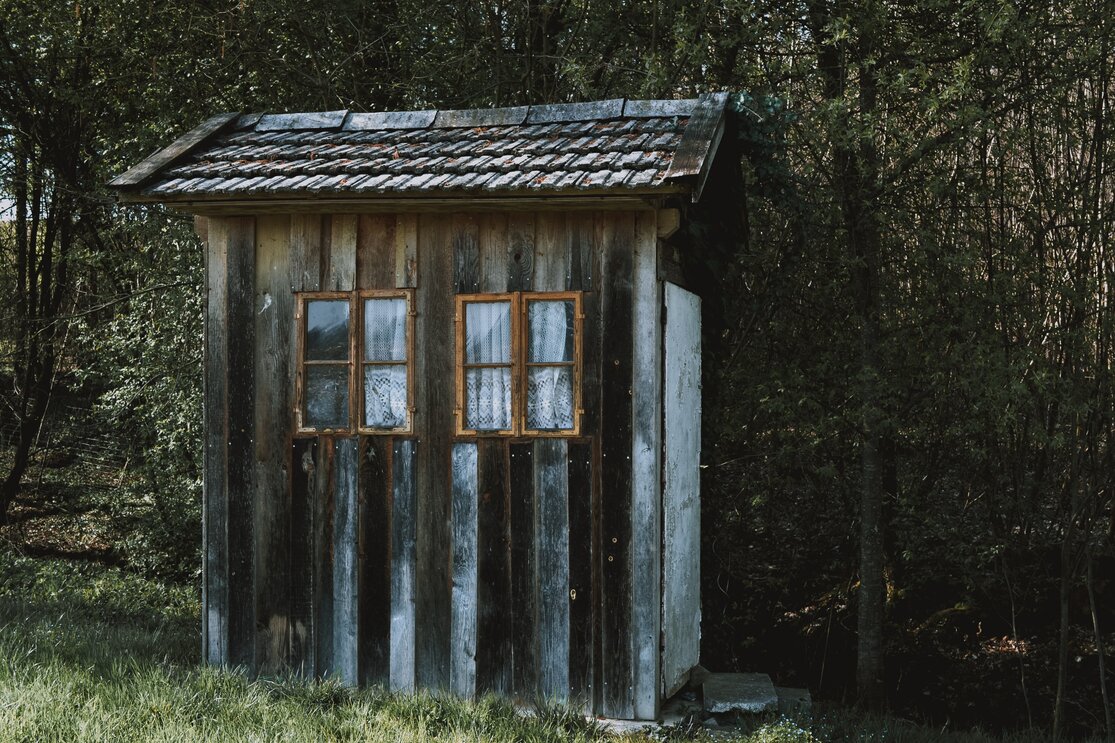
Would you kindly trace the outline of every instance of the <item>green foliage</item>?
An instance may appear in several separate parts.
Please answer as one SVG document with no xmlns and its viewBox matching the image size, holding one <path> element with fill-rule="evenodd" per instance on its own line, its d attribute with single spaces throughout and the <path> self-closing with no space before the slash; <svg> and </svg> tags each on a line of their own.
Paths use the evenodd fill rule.
<svg viewBox="0 0 1115 743">
<path fill-rule="evenodd" d="M 108 301 L 94 321 L 79 324 L 87 383 L 102 391 L 98 401 L 97 417 L 116 432 L 134 458 L 133 477 L 125 480 L 123 497 L 112 503 L 112 515 L 127 536 L 120 548 L 131 566 L 147 572 L 181 579 L 200 576 L 201 422 L 204 254 L 188 222 L 155 213 L 147 220 L 125 225 L 111 234 L 117 264 L 110 268 L 114 276 L 131 276 L 125 294 Z"/>
</svg>

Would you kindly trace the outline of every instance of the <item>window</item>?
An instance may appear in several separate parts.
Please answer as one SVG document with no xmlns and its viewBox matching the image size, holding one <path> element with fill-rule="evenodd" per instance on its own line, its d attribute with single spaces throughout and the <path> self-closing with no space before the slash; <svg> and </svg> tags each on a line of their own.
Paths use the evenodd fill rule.
<svg viewBox="0 0 1115 743">
<path fill-rule="evenodd" d="M 300 358 L 297 411 L 299 431 L 323 433 L 358 431 L 362 433 L 410 432 L 412 422 L 412 368 L 413 316 L 411 290 L 395 291 L 363 291 L 352 293 L 308 293 L 298 295 L 297 321 L 300 333 Z"/>
<path fill-rule="evenodd" d="M 570 436 L 579 434 L 582 317 L 580 293 L 518 293 L 457 296 L 457 434 Z"/>
</svg>

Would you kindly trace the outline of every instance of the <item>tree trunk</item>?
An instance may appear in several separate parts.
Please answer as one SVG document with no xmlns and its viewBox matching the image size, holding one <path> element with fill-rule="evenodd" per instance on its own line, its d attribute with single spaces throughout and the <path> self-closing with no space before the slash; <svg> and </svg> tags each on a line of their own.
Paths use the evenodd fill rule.
<svg viewBox="0 0 1115 743">
<path fill-rule="evenodd" d="M 883 672 L 883 632 L 885 601 L 882 506 L 883 502 L 880 462 L 880 414 L 878 400 L 878 326 L 874 318 L 864 318 L 861 330 L 861 398 L 863 420 L 862 463 L 862 478 L 860 498 L 860 536 L 859 563 L 860 586 L 857 598 L 857 663 L 856 670 L 857 696 L 863 706 L 874 709 L 881 707 L 884 701 Z"/>
<path fill-rule="evenodd" d="M 1059 634 L 1057 655 L 1058 659 L 1056 691 L 1053 720 L 1053 740 L 1058 742 L 1062 739 L 1064 724 L 1064 703 L 1067 684 L 1070 620 L 1070 586 L 1072 574 L 1071 565 L 1071 517 L 1070 526 L 1066 529 L 1061 548 L 1061 571 L 1059 591 Z"/>
<path fill-rule="evenodd" d="M 12 467 L 0 487 L 0 525 L 7 524 L 9 511 L 11 505 L 19 494 L 22 478 L 26 471 L 30 460 L 30 442 L 21 430 L 15 449 Z"/>
<path fill-rule="evenodd" d="M 1108 740 L 1115 740 L 1115 728 L 1113 728 L 1111 705 L 1106 683 L 1106 667 L 1104 647 L 1095 597 L 1092 561 L 1092 555 L 1088 554 L 1085 577 L 1096 647 L 1099 681 L 1105 724 L 1105 733 Z"/>
<path fill-rule="evenodd" d="M 821 0 L 809 3 L 809 26 L 817 48 L 818 67 L 825 100 L 837 106 L 830 125 L 833 168 L 833 189 L 838 203 L 851 263 L 850 288 L 859 324 L 860 366 L 857 380 L 862 453 L 860 490 L 859 589 L 857 596 L 857 698 L 867 708 L 880 708 L 884 701 L 884 659 L 883 644 L 885 608 L 883 489 L 880 455 L 887 426 L 883 400 L 884 373 L 880 359 L 881 241 L 877 212 L 879 163 L 873 132 L 868 122 L 877 109 L 877 91 L 870 63 L 874 43 L 873 20 L 866 12 L 853 25 L 857 30 L 856 39 L 831 40 L 827 36 L 836 9 Z M 858 116 L 849 112 L 858 109 Z"/>
</svg>

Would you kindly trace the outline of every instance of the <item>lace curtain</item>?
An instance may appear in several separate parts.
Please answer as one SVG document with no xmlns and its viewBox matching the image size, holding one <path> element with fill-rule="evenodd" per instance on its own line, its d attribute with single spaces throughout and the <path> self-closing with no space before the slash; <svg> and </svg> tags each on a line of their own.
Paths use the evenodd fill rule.
<svg viewBox="0 0 1115 743">
<path fill-rule="evenodd" d="M 554 366 L 528 367 L 527 390 L 527 427 L 536 430 L 560 430 L 573 428 L 574 401 L 573 396 L 573 363 L 574 304 L 568 301 L 531 301 L 528 306 L 528 329 L 529 335 L 528 362 L 554 364 Z"/>
<path fill-rule="evenodd" d="M 364 301 L 364 362 L 404 362 L 397 364 L 364 364 L 364 392 L 365 426 L 377 428 L 392 428 L 405 427 L 407 420 L 407 376 L 405 363 L 407 351 L 407 325 L 406 300 L 402 298 L 372 298 Z"/>
<path fill-rule="evenodd" d="M 465 305 L 465 364 L 505 364 L 508 366 L 465 368 L 465 426 L 475 430 L 505 430 L 511 428 L 511 306 L 509 302 L 478 302 Z"/>
</svg>

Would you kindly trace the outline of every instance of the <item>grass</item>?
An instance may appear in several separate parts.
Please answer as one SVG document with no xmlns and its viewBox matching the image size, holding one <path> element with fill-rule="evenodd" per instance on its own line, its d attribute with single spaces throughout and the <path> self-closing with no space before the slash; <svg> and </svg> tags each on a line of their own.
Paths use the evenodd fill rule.
<svg viewBox="0 0 1115 743">
<path fill-rule="evenodd" d="M 55 559 L 32 559 L 0 551 L 0 740 L 8 742 L 150 741 L 521 741 L 688 740 L 681 730 L 617 738 L 579 714 L 553 707 L 525 717 L 500 699 L 486 698 L 473 703 L 431 695 L 394 695 L 379 689 L 350 690 L 331 683 L 313 684 L 290 679 L 249 681 L 240 675 L 199 666 L 198 600 L 193 588 L 158 583 L 112 567 Z M 747 743 L 895 742 L 900 743 L 1037 743 L 1039 735 L 994 736 L 933 730 L 889 718 L 864 718 L 841 710 L 822 711 L 808 727 L 786 720 L 757 722 L 750 731 L 737 733 L 733 739 Z"/>
</svg>

